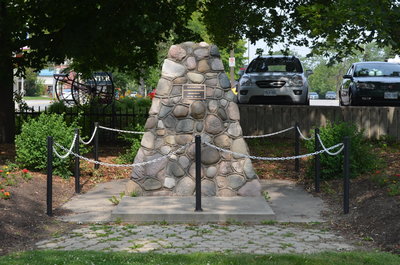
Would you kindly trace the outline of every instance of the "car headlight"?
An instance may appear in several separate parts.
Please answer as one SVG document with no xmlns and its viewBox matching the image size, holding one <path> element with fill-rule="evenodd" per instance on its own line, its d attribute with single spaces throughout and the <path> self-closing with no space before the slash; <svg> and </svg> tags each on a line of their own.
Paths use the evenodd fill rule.
<svg viewBox="0 0 400 265">
<path fill-rule="evenodd" d="M 360 89 L 375 89 L 375 85 L 371 83 L 357 83 L 357 88 Z"/>
<path fill-rule="evenodd" d="M 243 86 L 250 86 L 252 85 L 252 81 L 251 81 L 250 77 L 242 77 L 240 80 L 240 85 Z"/>
<path fill-rule="evenodd" d="M 299 87 L 303 86 L 303 78 L 300 76 L 294 76 L 293 78 L 289 79 L 288 85 L 291 86 Z"/>
</svg>

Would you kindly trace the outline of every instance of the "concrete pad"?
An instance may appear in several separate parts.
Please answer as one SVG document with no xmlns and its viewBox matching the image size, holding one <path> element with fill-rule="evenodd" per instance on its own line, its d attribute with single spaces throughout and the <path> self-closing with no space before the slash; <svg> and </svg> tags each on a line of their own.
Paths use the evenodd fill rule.
<svg viewBox="0 0 400 265">
<path fill-rule="evenodd" d="M 275 219 L 275 214 L 263 197 L 202 197 L 202 212 L 195 212 L 195 197 L 171 197 L 149 196 L 147 197 L 124 197 L 118 205 L 112 212 L 112 217 L 115 221 L 118 218 L 125 222 L 139 223 L 158 222 L 165 221 L 169 223 L 191 223 L 195 224 L 204 223 L 219 223 L 233 221 L 251 223 L 259 223 L 266 220 L 271 220 Z"/>
<path fill-rule="evenodd" d="M 113 196 L 119 198 L 119 194 L 124 191 L 126 183 L 129 181 L 125 179 L 123 180 L 118 180 L 99 184 L 86 193 L 76 195 L 61 207 L 72 214 L 59 217 L 61 220 L 69 222 L 87 223 L 94 222 L 107 222 L 111 221 L 111 211 L 116 207 L 109 199 Z"/>
<path fill-rule="evenodd" d="M 263 191 L 267 191 L 270 198 L 268 202 L 276 215 L 276 220 L 280 222 L 325 222 L 320 213 L 326 208 L 321 198 L 313 196 L 313 195 L 305 191 L 303 187 L 290 180 L 278 180 L 260 180 Z"/>
<path fill-rule="evenodd" d="M 312 195 L 305 191 L 303 187 L 290 180 L 260 180 L 263 191 L 267 191 L 270 198 L 267 205 L 263 197 L 236 197 L 243 202 L 231 205 L 227 203 L 223 207 L 223 200 L 227 198 L 217 197 L 217 201 L 210 203 L 207 202 L 213 197 L 202 197 L 203 213 L 197 213 L 190 218 L 186 218 L 190 221 L 182 221 L 183 217 L 183 209 L 192 215 L 195 207 L 195 197 L 184 197 L 187 205 L 174 215 L 180 222 L 196 223 L 196 218 L 208 218 L 212 218 L 209 222 L 225 222 L 230 220 L 245 221 L 246 219 L 259 218 L 258 221 L 275 219 L 280 222 L 324 222 L 325 220 L 320 216 L 325 207 L 321 199 Z M 81 223 L 104 222 L 109 222 L 115 219 L 118 213 L 116 210 L 123 206 L 126 201 L 132 199 L 141 199 L 147 202 L 147 206 L 151 202 L 150 198 L 156 197 L 141 197 L 133 198 L 125 196 L 117 207 L 108 200 L 113 196 L 119 197 L 119 193 L 124 191 L 127 179 L 98 184 L 96 187 L 84 194 L 77 195 L 61 207 L 71 214 L 58 217 L 60 220 Z M 258 209 L 251 203 L 258 203 L 263 207 L 267 207 L 273 211 L 274 216 L 270 216 L 258 217 L 258 213 L 251 212 L 252 209 Z M 174 198 L 175 199 L 180 197 L 171 197 L 170 201 L 163 199 L 160 201 L 153 201 L 156 206 L 162 204 L 156 211 L 166 211 L 168 204 L 172 207 Z M 168 223 L 173 223 L 173 215 L 164 213 L 165 219 Z M 222 210 L 224 207 L 235 212 L 236 216 L 232 213 L 225 214 Z M 213 217 L 205 217 L 207 212 L 213 212 Z M 248 217 L 240 217 L 240 213 L 246 213 Z M 121 218 L 125 212 L 121 211 Z M 161 219 L 151 221 L 165 221 Z M 178 207 L 176 203 L 174 207 Z M 115 214 L 112 214 L 113 209 Z"/>
</svg>

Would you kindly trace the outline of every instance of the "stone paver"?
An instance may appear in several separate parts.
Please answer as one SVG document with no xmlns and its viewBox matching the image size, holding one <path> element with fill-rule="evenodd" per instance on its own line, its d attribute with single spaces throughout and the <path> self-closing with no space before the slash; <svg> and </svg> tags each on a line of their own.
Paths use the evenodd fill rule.
<svg viewBox="0 0 400 265">
<path fill-rule="evenodd" d="M 38 242 L 37 247 L 41 249 L 75 250 L 84 249 L 89 250 L 108 251 L 146 252 L 169 253 L 215 252 L 264 254 L 273 253 L 309 253 L 325 251 L 345 251 L 357 249 L 343 238 L 328 231 L 304 226 L 262 225 L 221 225 L 217 224 L 197 225 L 131 225 L 103 225 L 82 225 L 82 228 L 77 229 L 64 236 Z"/>
</svg>

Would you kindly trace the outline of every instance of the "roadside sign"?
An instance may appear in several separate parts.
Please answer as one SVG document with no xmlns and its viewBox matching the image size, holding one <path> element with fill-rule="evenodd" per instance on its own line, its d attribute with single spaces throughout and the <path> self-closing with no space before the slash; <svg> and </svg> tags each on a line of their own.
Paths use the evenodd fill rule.
<svg viewBox="0 0 400 265">
<path fill-rule="evenodd" d="M 229 60 L 229 67 L 235 67 L 235 57 L 230 57 Z"/>
</svg>

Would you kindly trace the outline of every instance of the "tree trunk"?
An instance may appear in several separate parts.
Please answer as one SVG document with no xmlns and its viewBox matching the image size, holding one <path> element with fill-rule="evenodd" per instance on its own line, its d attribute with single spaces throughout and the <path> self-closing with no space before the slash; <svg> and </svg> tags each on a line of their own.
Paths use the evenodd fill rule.
<svg viewBox="0 0 400 265">
<path fill-rule="evenodd" d="M 15 111 L 13 95 L 13 64 L 11 46 L 11 35 L 7 26 L 4 25 L 7 23 L 0 23 L 0 94 L 1 99 L 0 106 L 0 143 L 13 143 L 15 136 Z M 7 18 L 6 8 L 4 2 L 1 2 L 0 7 L 0 22 L 6 20 Z"/>
<path fill-rule="evenodd" d="M 0 143 L 13 143 L 15 135 L 15 107 L 13 97 L 13 68 L 10 59 L 7 59 L 0 55 L 0 81 L 1 79 L 0 86 L 1 103 L 0 106 Z"/>
</svg>

